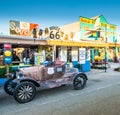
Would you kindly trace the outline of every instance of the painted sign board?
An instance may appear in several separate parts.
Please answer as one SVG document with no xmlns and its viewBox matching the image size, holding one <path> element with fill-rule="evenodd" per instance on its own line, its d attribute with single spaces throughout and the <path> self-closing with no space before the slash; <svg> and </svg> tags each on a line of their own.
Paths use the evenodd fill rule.
<svg viewBox="0 0 120 115">
<path fill-rule="evenodd" d="M 33 36 L 33 32 L 32 32 L 35 27 L 36 31 L 38 31 L 38 29 L 39 25 L 37 24 L 32 23 L 22 22 L 18 21 L 10 20 L 10 35 L 21 36 Z M 37 33 L 38 35 L 38 32 Z"/>
<path fill-rule="evenodd" d="M 82 39 L 80 40 L 93 41 L 104 42 L 108 41 L 106 42 L 113 42 L 113 37 L 116 36 L 116 25 L 115 25 L 108 23 L 104 17 L 105 16 L 99 15 L 101 16 L 97 16 L 92 18 L 88 18 L 80 16 L 80 36 Z"/>
<path fill-rule="evenodd" d="M 86 49 L 84 48 L 79 48 L 79 60 L 80 64 L 85 64 L 86 56 Z"/>
</svg>

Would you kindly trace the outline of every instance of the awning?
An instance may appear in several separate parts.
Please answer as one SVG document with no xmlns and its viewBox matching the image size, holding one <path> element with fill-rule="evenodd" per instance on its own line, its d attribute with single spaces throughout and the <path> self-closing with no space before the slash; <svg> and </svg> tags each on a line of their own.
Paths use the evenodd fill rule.
<svg viewBox="0 0 120 115">
<path fill-rule="evenodd" d="M 108 43 L 105 43 L 93 42 L 82 41 L 78 42 L 74 41 L 62 40 L 47 40 L 48 45 L 52 45 L 61 46 L 72 46 L 85 47 L 108 47 Z"/>
</svg>

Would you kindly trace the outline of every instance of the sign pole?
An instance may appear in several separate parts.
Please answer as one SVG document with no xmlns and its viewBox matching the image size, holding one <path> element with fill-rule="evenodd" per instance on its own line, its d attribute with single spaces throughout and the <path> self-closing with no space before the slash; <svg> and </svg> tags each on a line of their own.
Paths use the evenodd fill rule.
<svg viewBox="0 0 120 115">
<path fill-rule="evenodd" d="M 7 78 L 9 78 L 9 66 L 10 65 L 6 64 L 6 70 Z"/>
<path fill-rule="evenodd" d="M 105 73 L 106 71 L 106 47 L 105 49 Z"/>
</svg>

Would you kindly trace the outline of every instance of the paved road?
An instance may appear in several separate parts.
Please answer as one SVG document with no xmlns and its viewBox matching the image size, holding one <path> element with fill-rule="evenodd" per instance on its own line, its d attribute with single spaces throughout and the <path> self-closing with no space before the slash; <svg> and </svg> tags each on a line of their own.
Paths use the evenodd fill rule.
<svg viewBox="0 0 120 115">
<path fill-rule="evenodd" d="M 49 115 L 98 115 L 120 115 L 120 73 L 118 72 L 113 71 L 113 68 L 109 68 L 106 73 L 102 70 L 97 70 L 90 72 L 92 73 L 87 73 L 89 80 L 88 80 L 86 88 L 82 90 L 77 90 L 77 91 L 73 89 L 72 85 L 47 90 L 43 90 L 43 91 L 38 90 L 37 94 L 33 101 L 30 102 L 25 104 L 20 104 L 15 101 L 12 96 L 8 96 L 1 88 L 0 93 L 0 115 Z"/>
</svg>

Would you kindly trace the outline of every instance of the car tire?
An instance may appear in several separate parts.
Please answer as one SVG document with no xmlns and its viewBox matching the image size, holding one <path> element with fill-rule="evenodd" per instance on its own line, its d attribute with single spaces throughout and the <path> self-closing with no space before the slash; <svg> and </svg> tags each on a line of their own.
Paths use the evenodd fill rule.
<svg viewBox="0 0 120 115">
<path fill-rule="evenodd" d="M 12 95 L 13 95 L 14 89 L 16 87 L 16 83 L 12 82 L 13 80 L 14 79 L 9 79 L 5 82 L 4 86 L 4 90 L 7 94 Z"/>
<path fill-rule="evenodd" d="M 17 102 L 22 103 L 26 103 L 31 101 L 31 99 L 32 101 L 36 94 L 36 86 L 31 82 L 23 82 L 21 83 L 15 87 L 14 94 L 13 93 L 14 97 L 14 98 Z"/>
<path fill-rule="evenodd" d="M 83 89 L 86 85 L 86 79 L 85 75 L 81 74 L 80 74 L 76 75 L 76 76 L 73 81 L 73 86 L 75 90 L 79 90 Z"/>
</svg>

